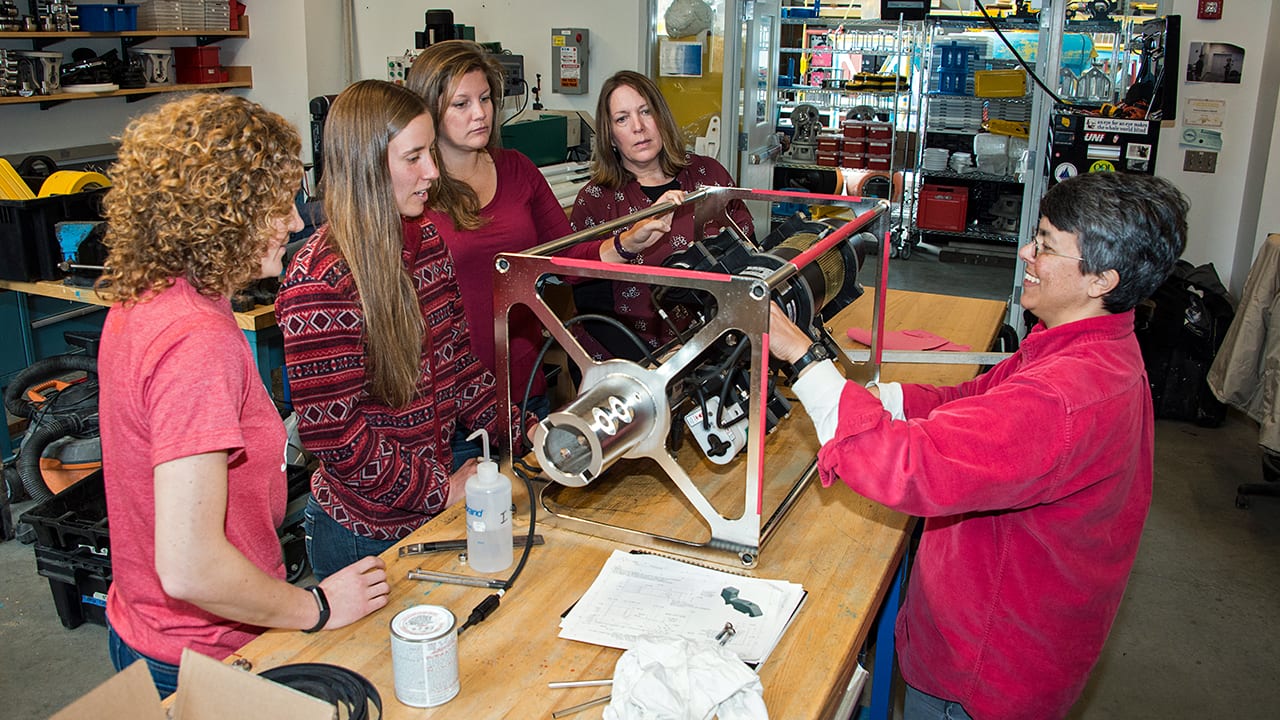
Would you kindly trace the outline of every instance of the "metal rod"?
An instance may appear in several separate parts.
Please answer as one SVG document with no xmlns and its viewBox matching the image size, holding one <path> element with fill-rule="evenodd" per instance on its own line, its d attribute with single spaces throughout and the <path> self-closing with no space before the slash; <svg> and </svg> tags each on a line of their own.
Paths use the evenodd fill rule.
<svg viewBox="0 0 1280 720">
<path fill-rule="evenodd" d="M 107 310 L 108 308 L 94 305 L 90 305 L 49 316 L 31 322 L 29 326 L 33 329 L 38 329 L 64 321 L 88 315 Z"/>
<path fill-rule="evenodd" d="M 552 689 L 605 686 L 610 686 L 614 683 L 612 679 L 600 679 L 598 680 L 557 681 L 548 682 L 548 687 Z"/>
<path fill-rule="evenodd" d="M 505 589 L 505 581 L 450 573 L 417 569 L 408 571 L 407 578 L 413 580 L 433 581 L 450 584 L 496 589 Z"/>
<path fill-rule="evenodd" d="M 907 363 L 953 365 L 973 364 L 980 365 L 994 365 L 1010 357 L 1010 353 L 949 351 L 905 351 L 883 350 L 880 359 L 882 363 Z M 871 360 L 871 352 L 866 349 L 845 349 L 845 354 L 852 362 L 859 363 Z"/>
<path fill-rule="evenodd" d="M 611 701 L 611 695 L 606 695 L 577 705 L 553 711 L 552 718 L 556 719 L 568 716 L 607 702 Z"/>
<path fill-rule="evenodd" d="M 608 235 L 614 230 L 631 225 L 643 219 L 671 212 L 678 207 L 676 203 L 665 202 L 655 204 L 641 211 L 588 228 L 556 240 L 553 240 L 525 251 L 525 254 L 548 256 L 561 250 L 587 240 Z M 708 193 L 708 189 L 704 188 L 686 194 L 682 206 L 701 201 Z"/>
</svg>

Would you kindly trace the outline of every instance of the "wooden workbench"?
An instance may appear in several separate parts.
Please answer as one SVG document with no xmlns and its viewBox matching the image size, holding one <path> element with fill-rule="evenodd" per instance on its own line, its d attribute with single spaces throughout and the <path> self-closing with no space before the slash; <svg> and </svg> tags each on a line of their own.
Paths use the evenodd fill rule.
<svg viewBox="0 0 1280 720">
<path fill-rule="evenodd" d="M 461 693 L 448 704 L 427 710 L 408 707 L 396 701 L 389 650 L 389 621 L 399 610 L 419 604 L 443 605 L 462 620 L 489 590 L 405 580 L 407 571 L 416 567 L 466 573 L 455 554 L 447 553 L 398 559 L 395 547 L 385 553 L 392 590 L 388 607 L 346 628 L 309 635 L 294 631 L 270 630 L 227 660 L 246 659 L 256 672 L 288 662 L 327 662 L 351 668 L 368 678 L 382 693 L 385 718 L 547 718 L 551 712 L 608 693 L 600 688 L 548 690 L 548 681 L 611 677 L 620 651 L 557 638 L 559 619 L 592 582 L 609 553 L 627 545 L 539 523 L 547 544 L 534 548 L 518 582 L 494 615 L 459 638 Z M 913 520 L 839 486 L 823 489 L 814 484 L 804 490 L 784 522 L 762 550 L 754 575 L 800 582 L 808 592 L 807 601 L 776 649 L 759 670 L 771 718 L 833 718 L 851 678 L 859 652 L 899 568 Z M 993 342 L 1004 314 L 1004 303 L 898 291 L 888 293 L 887 329 L 923 329 L 983 351 Z M 623 501 L 605 503 L 607 513 L 630 513 L 660 530 L 688 529 L 689 518 L 668 510 L 675 502 L 628 480 Z M 765 447 L 785 463 L 806 464 L 818 447 L 808 420 L 786 420 Z M 881 376 L 888 380 L 955 382 L 974 375 L 975 366 L 887 366 Z M 456 505 L 405 539 L 404 543 L 464 537 L 463 506 Z M 872 291 L 831 323 L 840 332 L 851 325 L 871 326 Z M 576 716 L 585 720 L 601 717 L 601 705 Z M 515 524 L 527 528 L 527 512 Z"/>
<path fill-rule="evenodd" d="M 272 387 L 271 370 L 283 366 L 283 341 L 275 321 L 273 305 L 260 305 L 248 311 L 233 313 L 238 326 L 244 331 L 261 376 L 268 388 Z M 109 307 L 115 303 L 110 297 L 101 295 L 92 287 L 71 286 L 55 280 L 44 280 L 33 282 L 9 280 L 0 280 L 0 290 L 8 290 L 19 293 L 105 307 Z M 30 321 L 26 316 L 24 306 L 21 318 L 24 334 L 24 347 L 28 349 L 28 364 L 39 358 L 33 357 Z"/>
<path fill-rule="evenodd" d="M 91 287 L 71 286 L 55 280 L 44 280 L 33 282 L 26 282 L 10 280 L 0 280 L 0 289 L 107 307 L 115 303 L 109 296 L 104 297 Z M 238 326 L 243 330 L 255 332 L 275 327 L 274 309 L 273 305 L 259 305 L 248 311 L 234 313 Z"/>
</svg>

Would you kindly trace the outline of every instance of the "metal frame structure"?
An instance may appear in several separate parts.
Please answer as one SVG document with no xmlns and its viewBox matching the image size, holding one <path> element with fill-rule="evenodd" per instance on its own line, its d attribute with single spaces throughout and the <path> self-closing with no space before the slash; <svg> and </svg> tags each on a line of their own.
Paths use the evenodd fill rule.
<svg viewBox="0 0 1280 720">
<path fill-rule="evenodd" d="M 711 532 L 706 542 L 611 525 L 556 510 L 548 500 L 557 485 L 544 485 L 537 495 L 543 511 L 552 515 L 555 523 L 588 534 L 618 539 L 731 565 L 754 567 L 761 548 L 816 470 L 816 457 L 792 483 L 780 505 L 765 519 L 766 396 L 769 379 L 768 333 L 771 297 L 804 268 L 855 234 L 881 224 L 888 206 L 882 200 L 734 188 L 704 188 L 689 195 L 684 204 L 694 204 L 696 229 L 717 216 L 731 223 L 723 212 L 730 200 L 821 203 L 852 208 L 856 218 L 823 237 L 791 261 L 762 278 L 663 267 L 627 265 L 559 257 L 555 253 L 581 242 L 605 237 L 642 219 L 673 211 L 674 204 L 664 203 L 517 254 L 500 254 L 496 260 L 495 307 L 508 309 L 495 319 L 499 392 L 509 400 L 520 402 L 510 381 L 508 315 L 512 306 L 525 305 L 583 375 L 578 398 L 568 406 L 579 420 L 555 412 L 550 418 L 572 425 L 591 445 L 591 468 L 566 484 L 581 485 L 594 480 L 617 460 L 647 458 L 658 465 Z M 726 517 L 700 489 L 666 444 L 672 420 L 669 392 L 671 383 L 698 364 L 706 351 L 731 333 L 749 344 L 749 377 L 748 438 L 742 489 L 743 513 L 737 517 Z M 655 367 L 618 359 L 595 361 L 543 297 L 540 287 L 548 278 L 626 280 L 701 291 L 713 297 L 717 310 L 712 317 Z M 543 422 L 534 441 L 541 453 L 547 436 L 548 421 Z M 847 357 L 839 358 L 849 372 L 853 369 Z M 548 464 L 540 454 L 546 476 Z"/>
</svg>

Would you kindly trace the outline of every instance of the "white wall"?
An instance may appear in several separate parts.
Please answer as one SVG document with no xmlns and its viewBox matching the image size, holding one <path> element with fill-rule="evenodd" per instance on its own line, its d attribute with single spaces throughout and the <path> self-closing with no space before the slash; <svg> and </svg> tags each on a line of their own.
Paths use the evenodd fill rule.
<svg viewBox="0 0 1280 720">
<path fill-rule="evenodd" d="M 308 145 L 310 118 L 308 105 L 311 95 L 308 83 L 308 43 L 306 35 L 304 0 L 273 0 L 247 3 L 250 17 L 250 40 L 237 42 L 223 51 L 224 64 L 252 66 L 254 87 L 244 93 L 246 97 L 282 115 L 298 129 L 303 138 L 304 159 L 309 159 Z"/>
<path fill-rule="evenodd" d="M 1269 106 L 1271 121 L 1269 151 L 1266 156 L 1267 168 L 1261 188 L 1261 206 L 1254 238 L 1247 260 L 1250 264 L 1269 233 L 1280 232 L 1280 123 L 1276 123 L 1275 119 L 1280 116 L 1280 93 L 1277 93 L 1277 99 Z M 1280 12 L 1273 13 L 1270 36 L 1274 45 L 1280 43 Z M 1275 54 L 1269 53 L 1268 57 L 1280 57 L 1280 50 L 1272 50 Z M 1274 72 L 1280 72 L 1277 68 Z"/>
<path fill-rule="evenodd" d="M 308 104 L 311 97 L 339 92 L 350 79 L 385 78 L 385 57 L 413 48 L 414 32 L 423 29 L 426 4 L 409 0 L 259 0 L 249 3 L 251 38 L 220 41 L 223 64 L 253 66 L 254 88 L 235 91 L 285 116 L 298 127 L 304 138 L 304 160 L 311 160 L 307 142 L 310 120 Z M 532 83 L 537 72 L 543 74 L 543 104 L 549 108 L 593 111 L 599 84 L 616 70 L 643 68 L 641 35 L 647 26 L 647 3 L 630 0 L 597 0 L 592 3 L 556 3 L 521 0 L 461 0 L 434 5 L 452 5 L 457 22 L 475 26 L 479 41 L 500 41 L 505 49 L 525 56 L 525 74 Z M 116 98 L 73 101 L 43 111 L 35 104 L 0 107 L 0 156 L 21 156 L 32 152 L 112 142 L 132 117 L 156 106 L 168 96 L 162 94 L 132 103 Z M 585 27 L 591 30 L 590 90 L 586 96 L 551 94 L 551 27 Z M 343 4 L 353 5 L 355 68 L 348 68 L 344 43 L 349 29 L 341 24 Z M 67 54 L 83 44 L 100 53 L 119 46 L 118 41 L 65 41 L 50 48 Z M 147 43 L 146 48 L 195 44 L 187 39 L 161 38 Z M 3 45 L 17 49 L 30 46 L 14 40 Z"/>
<path fill-rule="evenodd" d="M 1184 258 L 1197 265 L 1212 262 L 1224 283 L 1238 296 L 1257 244 L 1258 214 L 1263 204 L 1263 186 L 1268 173 L 1268 157 L 1272 157 L 1277 89 L 1280 84 L 1280 72 L 1276 60 L 1280 52 L 1267 42 L 1280 18 L 1272 3 L 1227 3 L 1221 21 L 1196 20 L 1196 0 L 1174 0 L 1172 13 L 1182 16 L 1181 63 L 1178 77 L 1183 79 L 1191 42 L 1228 42 L 1246 48 L 1241 84 L 1180 83 L 1178 117 L 1174 127 L 1162 130 L 1155 173 L 1173 182 L 1191 198 L 1190 235 Z M 1178 147 L 1187 97 L 1226 100 L 1226 117 L 1222 131 L 1224 147 L 1217 160 L 1217 173 L 1209 174 L 1182 171 L 1185 149 Z"/>
<path fill-rule="evenodd" d="M 542 74 L 542 103 L 546 108 L 594 111 L 598 87 L 612 73 L 625 69 L 644 69 L 642 39 L 648 27 L 648 4 L 640 0 L 595 0 L 591 2 L 547 2 L 543 0 L 457 0 L 453 2 L 428 4 L 411 0 L 381 0 L 358 3 L 355 14 L 360 78 L 385 78 L 386 58 L 413 48 L 414 32 L 423 30 L 425 10 L 434 7 L 448 7 L 453 10 L 455 23 L 475 26 L 477 42 L 499 41 L 505 50 L 524 56 L 526 80 L 532 85 L 538 72 Z M 551 31 L 552 27 L 582 27 L 590 29 L 589 93 L 585 95 L 564 95 L 551 93 Z"/>
</svg>

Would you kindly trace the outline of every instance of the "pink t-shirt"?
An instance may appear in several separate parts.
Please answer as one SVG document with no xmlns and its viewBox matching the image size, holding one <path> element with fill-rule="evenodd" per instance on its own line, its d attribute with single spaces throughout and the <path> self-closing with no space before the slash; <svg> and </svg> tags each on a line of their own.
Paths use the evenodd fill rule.
<svg viewBox="0 0 1280 720">
<path fill-rule="evenodd" d="M 283 560 L 276 529 L 283 520 L 287 497 L 284 457 L 286 435 L 279 414 L 259 378 L 247 340 L 235 322 L 228 299 L 202 296 L 181 278 L 170 287 L 132 306 L 117 305 L 108 312 L 99 357 L 101 431 L 113 578 L 107 601 L 107 615 L 114 629 L 131 648 L 153 658 L 176 665 L 185 646 L 219 660 L 251 639 L 262 629 L 223 619 L 164 593 L 155 568 L 155 518 L 154 467 L 170 460 L 221 450 L 230 451 L 225 532 L 227 539 L 257 566 L 275 577 L 284 578 Z"/>
</svg>

